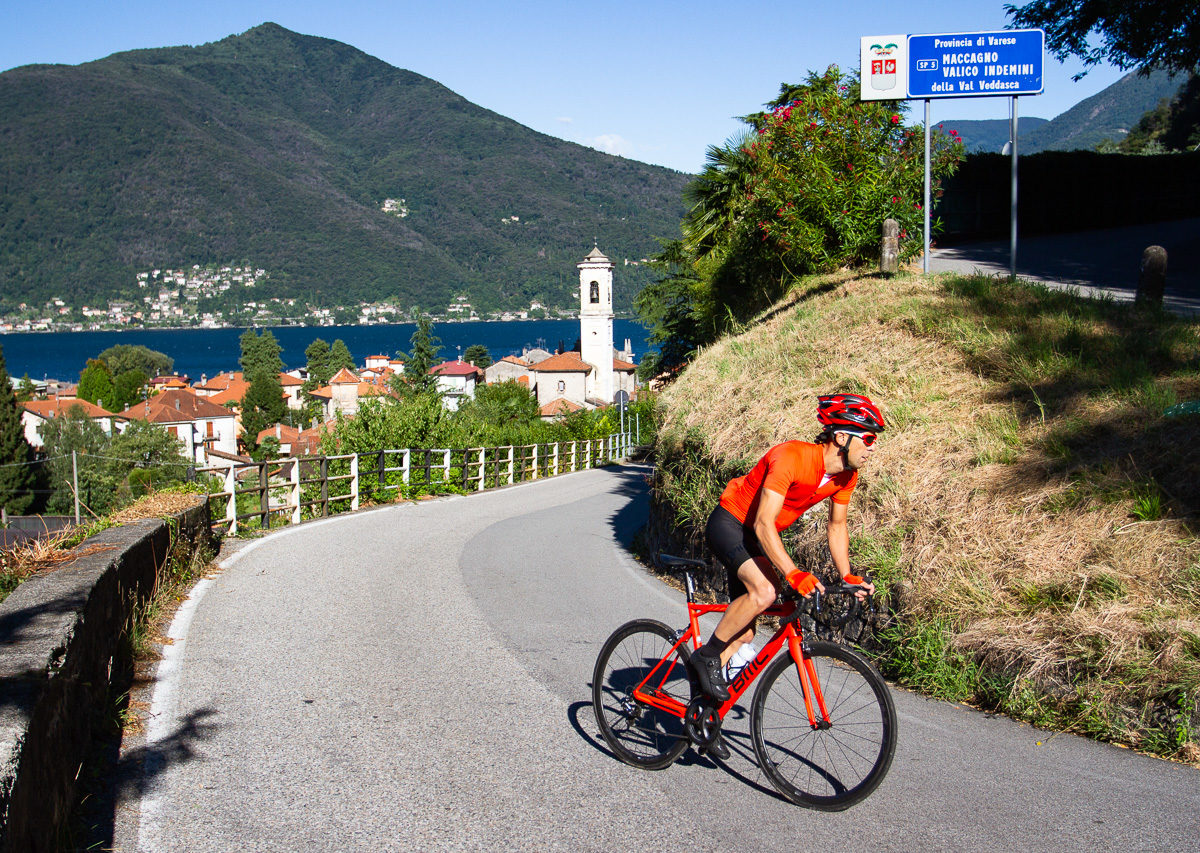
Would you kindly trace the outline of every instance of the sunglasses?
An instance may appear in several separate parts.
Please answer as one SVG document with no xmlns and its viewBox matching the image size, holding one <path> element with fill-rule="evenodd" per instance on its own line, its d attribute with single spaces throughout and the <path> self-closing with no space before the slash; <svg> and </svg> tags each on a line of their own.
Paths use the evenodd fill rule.
<svg viewBox="0 0 1200 853">
<path fill-rule="evenodd" d="M 872 447 L 876 441 L 878 437 L 875 433 L 861 433 L 848 432 L 847 434 L 853 437 L 860 437 L 865 447 Z"/>
</svg>

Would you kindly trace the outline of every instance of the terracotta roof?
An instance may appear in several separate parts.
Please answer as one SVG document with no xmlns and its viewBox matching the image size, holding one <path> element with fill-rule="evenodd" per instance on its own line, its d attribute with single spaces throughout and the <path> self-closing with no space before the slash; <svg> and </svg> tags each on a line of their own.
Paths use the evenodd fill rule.
<svg viewBox="0 0 1200 853">
<path fill-rule="evenodd" d="M 221 391 L 226 389 L 230 386 L 231 382 L 238 381 L 244 381 L 242 372 L 224 372 L 213 377 L 203 384 L 198 386 L 199 389 L 213 391 Z"/>
<path fill-rule="evenodd" d="M 529 385 L 529 378 L 526 374 L 518 377 L 515 381 L 519 384 Z"/>
<path fill-rule="evenodd" d="M 539 372 L 589 372 L 593 369 L 591 365 L 583 361 L 578 353 L 572 351 L 550 357 L 534 365 L 533 370 Z"/>
<path fill-rule="evenodd" d="M 483 371 L 479 368 L 467 362 L 455 361 L 448 361 L 430 368 L 429 373 L 433 375 L 460 376 L 482 375 Z"/>
<path fill-rule="evenodd" d="M 614 358 L 613 363 L 613 370 L 632 371 L 638 369 L 635 364 Z"/>
<path fill-rule="evenodd" d="M 223 406 L 227 402 L 232 402 L 240 404 L 251 383 L 239 379 L 231 380 L 225 389 L 216 394 L 203 398 L 212 403 Z"/>
<path fill-rule="evenodd" d="M 257 442 L 261 443 L 265 438 L 272 437 L 277 438 L 281 444 L 290 444 L 295 443 L 298 439 L 300 432 L 296 427 L 280 424 L 261 430 L 257 437 Z"/>
<path fill-rule="evenodd" d="M 330 379 L 330 385 L 336 384 L 359 383 L 360 377 L 346 368 L 342 368 Z"/>
<path fill-rule="evenodd" d="M 234 417 L 233 413 L 223 407 L 212 402 L 212 398 L 202 398 L 190 390 L 178 389 L 171 389 L 144 402 L 139 402 L 120 414 L 121 417 L 148 421 L 156 423 L 168 423 L 191 422 L 202 419 Z"/>
<path fill-rule="evenodd" d="M 297 386 L 303 385 L 303 381 L 287 373 L 280 373 L 280 383 L 282 387 Z"/>
<path fill-rule="evenodd" d="M 506 356 L 500 359 L 501 362 L 505 362 L 517 365 L 523 367 L 528 367 L 529 365 L 526 361 L 518 357 L 509 355 L 511 356 Z"/>
<path fill-rule="evenodd" d="M 74 406 L 80 406 L 90 418 L 116 417 L 116 415 L 90 402 L 73 397 L 64 399 L 31 400 L 21 404 L 22 408 L 44 419 L 54 417 L 67 412 Z"/>
<path fill-rule="evenodd" d="M 585 407 L 572 401 L 562 398 L 558 398 L 541 407 L 540 412 L 541 416 L 546 417 L 561 415 L 581 410 Z"/>
</svg>

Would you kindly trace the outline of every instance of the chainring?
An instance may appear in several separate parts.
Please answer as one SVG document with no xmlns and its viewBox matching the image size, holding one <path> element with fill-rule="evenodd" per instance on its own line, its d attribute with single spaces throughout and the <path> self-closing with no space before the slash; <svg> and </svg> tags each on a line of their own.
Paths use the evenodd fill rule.
<svg viewBox="0 0 1200 853">
<path fill-rule="evenodd" d="M 690 701 L 684 716 L 684 726 L 689 738 L 696 747 L 703 748 L 711 747 L 717 740 L 720 734 L 721 726 L 721 719 L 711 701 L 703 696 L 697 696 Z"/>
</svg>

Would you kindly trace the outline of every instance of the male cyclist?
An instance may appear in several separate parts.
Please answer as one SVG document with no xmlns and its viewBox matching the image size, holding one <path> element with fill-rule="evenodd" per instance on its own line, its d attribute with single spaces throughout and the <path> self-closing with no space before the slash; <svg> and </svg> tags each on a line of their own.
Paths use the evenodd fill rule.
<svg viewBox="0 0 1200 853">
<path fill-rule="evenodd" d="M 805 597 L 824 588 L 814 575 L 798 569 L 784 548 L 780 534 L 810 508 L 829 497 L 831 502 L 827 533 L 832 561 L 846 583 L 863 585 L 860 599 L 875 588 L 850 572 L 847 506 L 857 481 L 858 471 L 871 457 L 877 434 L 886 429 L 881 411 L 864 395 L 834 394 L 818 398 L 817 419 L 823 427 L 815 442 L 789 441 L 771 448 L 747 474 L 730 481 L 706 525 L 707 544 L 727 569 L 730 604 L 710 639 L 690 658 L 703 691 L 719 703 L 730 698 L 723 667 L 740 645 L 753 639 L 757 617 L 775 601 L 782 578 Z M 720 741 L 710 750 L 720 758 L 728 757 L 728 749 Z"/>
</svg>

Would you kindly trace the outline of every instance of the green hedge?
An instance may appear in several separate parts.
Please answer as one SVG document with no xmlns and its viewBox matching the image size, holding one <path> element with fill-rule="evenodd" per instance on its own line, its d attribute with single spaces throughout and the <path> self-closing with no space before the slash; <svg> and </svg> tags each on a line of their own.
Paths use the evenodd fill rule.
<svg viewBox="0 0 1200 853">
<path fill-rule="evenodd" d="M 1044 152 L 1018 158 L 1018 213 L 1020 233 L 1027 235 L 1142 224 L 1200 216 L 1200 154 L 1174 154 L 1143 156 L 1072 151 L 1068 152 Z M 957 173 L 943 182 L 944 194 L 934 210 L 945 224 L 939 239 L 944 243 L 1008 235 L 1010 225 L 1011 157 L 999 154 L 976 154 L 968 156 Z"/>
</svg>

